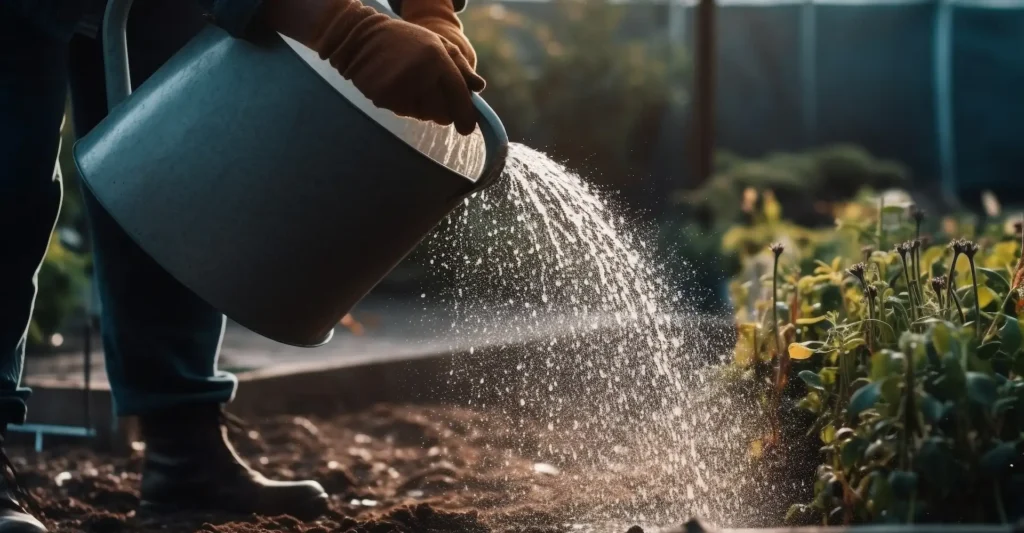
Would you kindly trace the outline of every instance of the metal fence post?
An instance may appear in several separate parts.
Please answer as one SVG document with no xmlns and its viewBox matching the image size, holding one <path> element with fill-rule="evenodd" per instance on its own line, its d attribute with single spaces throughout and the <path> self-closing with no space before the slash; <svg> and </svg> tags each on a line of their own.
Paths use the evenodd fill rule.
<svg viewBox="0 0 1024 533">
<path fill-rule="evenodd" d="M 953 116 L 953 76 L 952 51 L 953 9 L 952 0 L 937 0 L 934 33 L 933 81 L 934 85 L 937 151 L 942 188 L 943 193 L 947 201 L 955 205 L 957 201 L 957 188 L 954 121 Z"/>
</svg>

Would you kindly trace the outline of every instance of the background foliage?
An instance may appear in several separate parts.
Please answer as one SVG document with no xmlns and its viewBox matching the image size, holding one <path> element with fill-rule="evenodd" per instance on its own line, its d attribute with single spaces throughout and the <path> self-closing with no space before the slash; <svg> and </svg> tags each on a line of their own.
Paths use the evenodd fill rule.
<svg viewBox="0 0 1024 533">
<path fill-rule="evenodd" d="M 781 485 L 791 482 L 802 489 L 779 496 L 789 508 L 786 519 L 796 523 L 935 522 L 1010 522 L 1024 517 L 1024 468 L 1024 394 L 1021 308 L 1024 274 L 1019 217 L 936 217 L 917 223 L 914 209 L 867 195 L 863 201 L 836 207 L 836 227 L 821 231 L 808 231 L 770 252 L 766 248 L 744 256 L 745 275 L 729 284 L 737 305 L 739 336 L 732 364 L 722 373 L 755 393 L 764 417 L 760 435 L 751 445 L 752 454 L 767 478 Z M 786 222 L 765 217 L 755 232 L 778 235 L 790 233 Z M 954 240 L 951 251 L 947 238 L 967 234 L 976 242 Z"/>
</svg>

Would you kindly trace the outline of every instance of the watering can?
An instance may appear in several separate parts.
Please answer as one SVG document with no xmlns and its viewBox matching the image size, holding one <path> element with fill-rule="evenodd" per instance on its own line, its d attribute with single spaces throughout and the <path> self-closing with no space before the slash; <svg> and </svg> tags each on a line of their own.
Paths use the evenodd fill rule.
<svg viewBox="0 0 1024 533">
<path fill-rule="evenodd" d="M 473 98 L 480 117 L 476 132 L 462 137 L 453 128 L 405 118 L 376 107 L 328 63 L 304 46 L 273 31 L 249 40 L 237 39 L 210 24 L 132 94 L 129 76 L 125 29 L 132 0 L 110 0 L 104 17 L 103 40 L 109 115 L 73 148 L 80 177 L 99 202 L 135 242 L 177 280 L 234 321 L 267 338 L 290 345 L 310 347 L 327 343 L 340 319 L 384 277 L 466 197 L 492 184 L 503 171 L 508 141 L 500 120 L 477 94 Z"/>
</svg>

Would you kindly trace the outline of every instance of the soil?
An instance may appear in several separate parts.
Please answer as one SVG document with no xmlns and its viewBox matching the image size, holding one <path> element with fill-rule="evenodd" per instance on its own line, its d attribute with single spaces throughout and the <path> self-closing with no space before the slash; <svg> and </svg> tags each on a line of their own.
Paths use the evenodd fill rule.
<svg viewBox="0 0 1024 533">
<path fill-rule="evenodd" d="M 543 462 L 540 438 L 545 429 L 524 421 L 516 427 L 502 420 L 465 409 L 403 406 L 379 406 L 367 411 L 324 418 L 282 417 L 250 422 L 233 430 L 233 442 L 250 464 L 270 477 L 281 479 L 317 479 L 331 495 L 331 512 L 317 520 L 304 522 L 294 518 L 203 514 L 147 516 L 136 514 L 143 444 L 135 443 L 130 457 L 99 454 L 83 447 L 59 448 L 38 453 L 20 448 L 10 452 L 24 483 L 38 501 L 39 513 L 52 531 L 82 531 L 94 533 L 177 532 L 256 533 L 260 532 L 353 533 L 499 532 L 546 533 L 587 529 L 567 518 L 626 497 L 603 489 L 597 493 L 580 490 L 578 476 L 556 464 Z M 625 524 L 617 531 L 626 531 L 631 524 Z"/>
</svg>

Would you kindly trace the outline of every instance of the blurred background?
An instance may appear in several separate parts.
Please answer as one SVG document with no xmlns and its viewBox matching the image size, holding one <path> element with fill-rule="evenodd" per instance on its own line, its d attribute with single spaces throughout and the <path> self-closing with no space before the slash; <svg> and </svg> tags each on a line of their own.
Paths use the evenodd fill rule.
<svg viewBox="0 0 1024 533">
<path fill-rule="evenodd" d="M 773 235 L 757 233 L 758 222 L 766 217 L 809 229 L 834 225 L 834 206 L 868 191 L 901 190 L 927 210 L 947 213 L 984 211 L 983 196 L 1011 206 L 1021 203 L 1024 187 L 1017 173 L 1024 164 L 1024 153 L 1016 145 L 1024 127 L 1024 1 L 744 1 L 472 0 L 462 19 L 479 55 L 480 71 L 489 82 L 485 97 L 502 118 L 512 140 L 546 151 L 620 200 L 630 212 L 652 228 L 659 254 L 671 267 L 695 272 L 704 291 L 697 305 L 711 313 L 728 309 L 725 281 L 738 272 L 741 254 L 761 249 Z M 58 230 L 40 274 L 40 291 L 30 338 L 33 353 L 60 351 L 80 331 L 88 316 L 89 243 L 68 151 L 74 139 L 66 136 L 61 157 L 67 192 Z M 390 297 L 418 297 L 429 280 L 423 254 L 414 254 L 377 289 Z"/>
</svg>

